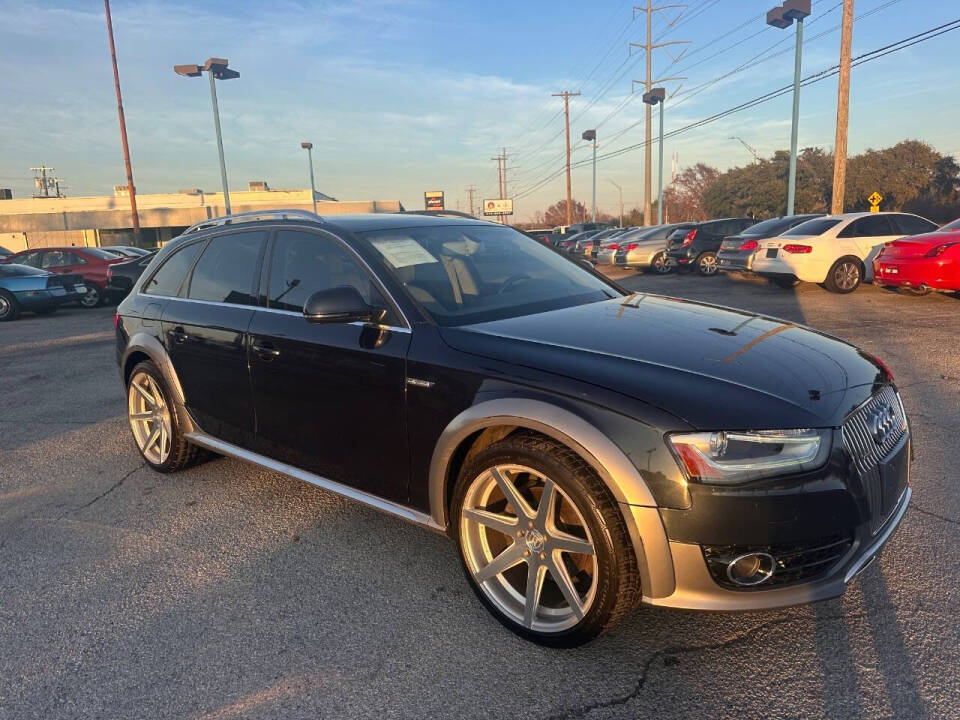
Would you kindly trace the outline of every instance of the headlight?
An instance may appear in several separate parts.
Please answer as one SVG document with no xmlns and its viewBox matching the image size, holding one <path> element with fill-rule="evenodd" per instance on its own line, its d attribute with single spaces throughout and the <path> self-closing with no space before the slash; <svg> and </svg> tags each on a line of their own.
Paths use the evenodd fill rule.
<svg viewBox="0 0 960 720">
<path fill-rule="evenodd" d="M 830 430 L 798 429 L 743 432 L 704 432 L 668 435 L 668 439 L 681 464 L 691 479 L 711 483 L 732 484 L 785 474 L 809 471 L 823 465 L 830 450 Z"/>
</svg>

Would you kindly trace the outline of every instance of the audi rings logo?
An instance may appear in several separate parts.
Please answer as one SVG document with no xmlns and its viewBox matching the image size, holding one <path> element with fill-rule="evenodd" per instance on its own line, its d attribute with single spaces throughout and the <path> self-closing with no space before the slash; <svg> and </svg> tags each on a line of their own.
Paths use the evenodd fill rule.
<svg viewBox="0 0 960 720">
<path fill-rule="evenodd" d="M 883 446 L 897 428 L 897 418 L 893 406 L 888 403 L 871 411 L 868 418 L 868 425 L 875 443 L 879 446 Z"/>
</svg>

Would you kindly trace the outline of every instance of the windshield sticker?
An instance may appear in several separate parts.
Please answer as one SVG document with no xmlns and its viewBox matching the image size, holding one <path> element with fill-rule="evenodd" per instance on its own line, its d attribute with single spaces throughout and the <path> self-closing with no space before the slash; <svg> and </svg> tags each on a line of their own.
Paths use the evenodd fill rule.
<svg viewBox="0 0 960 720">
<path fill-rule="evenodd" d="M 398 268 L 439 262 L 434 256 L 413 239 L 388 239 L 371 241 L 374 246 L 393 267 Z"/>
</svg>

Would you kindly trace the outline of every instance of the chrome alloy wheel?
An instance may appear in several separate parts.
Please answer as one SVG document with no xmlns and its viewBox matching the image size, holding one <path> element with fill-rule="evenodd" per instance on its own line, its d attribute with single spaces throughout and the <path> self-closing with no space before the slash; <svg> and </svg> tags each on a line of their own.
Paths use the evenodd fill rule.
<svg viewBox="0 0 960 720">
<path fill-rule="evenodd" d="M 584 517 L 568 495 L 553 482 L 536 471 L 520 465 L 499 465 L 485 471 L 473 480 L 466 492 L 460 518 L 460 540 L 466 564 L 473 578 L 489 600 L 502 612 L 518 624 L 538 632 L 558 632 L 576 625 L 590 609 L 596 594 L 598 569 L 596 552 Z"/>
<path fill-rule="evenodd" d="M 842 290 L 850 290 L 856 287 L 860 280 L 860 269 L 857 263 L 850 261 L 846 261 L 837 265 L 834 271 L 834 279 L 836 286 Z"/>
<path fill-rule="evenodd" d="M 665 253 L 659 252 L 654 257 L 652 261 L 651 266 L 655 273 L 660 274 L 664 274 L 669 272 L 670 268 L 666 263 L 666 258 Z"/>
<path fill-rule="evenodd" d="M 715 255 L 711 254 L 707 254 L 702 256 L 699 262 L 699 269 L 702 275 L 712 275 L 716 273 L 718 268 L 717 259 Z"/>
<path fill-rule="evenodd" d="M 2 294 L 0 294 L 0 318 L 4 318 L 11 312 L 12 306 L 9 300 Z"/>
<path fill-rule="evenodd" d="M 87 290 L 81 297 L 79 301 L 82 306 L 86 308 L 94 308 L 99 304 L 100 292 L 98 288 L 91 283 L 86 285 Z"/>
<path fill-rule="evenodd" d="M 128 390 L 128 419 L 136 442 L 141 452 L 148 461 L 157 465 L 162 465 L 170 455 L 172 437 L 170 412 L 169 407 L 156 381 L 148 373 L 138 372 L 131 379 Z"/>
</svg>

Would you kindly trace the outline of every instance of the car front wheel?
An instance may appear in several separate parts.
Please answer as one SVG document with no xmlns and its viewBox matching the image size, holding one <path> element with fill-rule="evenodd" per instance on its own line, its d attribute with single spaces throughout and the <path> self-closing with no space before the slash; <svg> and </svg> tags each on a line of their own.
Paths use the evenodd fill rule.
<svg viewBox="0 0 960 720">
<path fill-rule="evenodd" d="M 20 306 L 16 298 L 13 294 L 0 289 L 0 322 L 14 320 L 20 315 Z"/>
<path fill-rule="evenodd" d="M 576 453 L 559 443 L 534 433 L 515 433 L 479 452 L 460 472 L 452 505 L 456 539 L 465 573 L 479 598 L 499 621 L 514 632 L 542 645 L 569 648 L 586 642 L 618 622 L 639 600 L 640 584 L 636 560 L 619 507 L 595 472 Z"/>
</svg>

